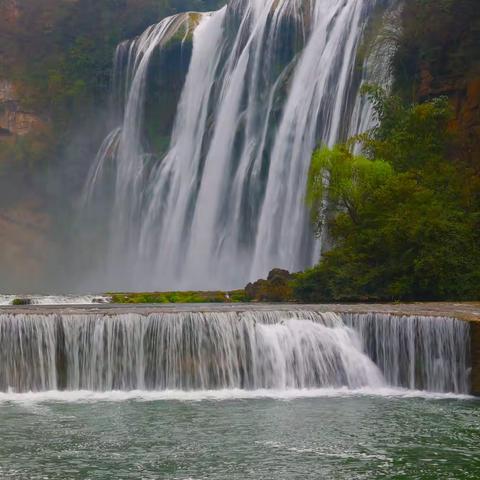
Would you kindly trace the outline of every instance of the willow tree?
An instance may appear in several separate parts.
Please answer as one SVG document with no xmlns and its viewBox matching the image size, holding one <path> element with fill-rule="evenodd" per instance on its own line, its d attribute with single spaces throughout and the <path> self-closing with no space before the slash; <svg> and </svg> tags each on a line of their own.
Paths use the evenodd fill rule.
<svg viewBox="0 0 480 480">
<path fill-rule="evenodd" d="M 341 144 L 331 149 L 323 147 L 315 151 L 312 158 L 308 176 L 307 189 L 307 203 L 312 213 L 313 220 L 317 227 L 317 231 L 324 225 L 324 205 L 328 202 L 333 209 L 342 212 L 347 212 L 353 223 L 358 224 L 359 211 L 365 203 L 369 201 L 373 192 L 387 181 L 393 174 L 393 170 L 390 164 L 381 160 L 372 160 L 360 155 L 354 155 L 347 145 Z"/>
</svg>

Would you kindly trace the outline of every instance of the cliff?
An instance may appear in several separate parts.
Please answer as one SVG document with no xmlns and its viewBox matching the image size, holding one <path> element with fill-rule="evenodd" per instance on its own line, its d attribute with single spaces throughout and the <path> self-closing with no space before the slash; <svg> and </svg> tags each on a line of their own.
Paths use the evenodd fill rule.
<svg viewBox="0 0 480 480">
<path fill-rule="evenodd" d="M 72 220 L 74 205 L 88 168 L 108 128 L 105 112 L 110 90 L 113 54 L 119 41 L 141 34 L 146 27 L 177 11 L 211 9 L 218 6 L 217 1 L 205 0 L 0 0 L 0 272 L 10 271 L 10 276 L 0 275 L 0 289 L 38 289 L 42 278 L 52 278 L 52 264 L 65 264 L 69 255 L 64 246 L 72 232 Z"/>
<path fill-rule="evenodd" d="M 0 79 L 0 137 L 8 141 L 8 137 L 17 136 L 23 136 L 46 127 L 46 122 L 36 113 L 23 108 L 14 84 L 10 80 Z"/>
<path fill-rule="evenodd" d="M 398 51 L 394 59 L 394 70 L 397 88 L 406 97 L 415 101 L 422 101 L 439 96 L 448 96 L 454 108 L 455 118 L 451 127 L 459 131 L 462 141 L 460 146 L 459 157 L 471 164 L 477 174 L 480 174 L 480 9 L 477 0 L 407 0 L 402 13 L 402 32 L 400 36 Z"/>
</svg>

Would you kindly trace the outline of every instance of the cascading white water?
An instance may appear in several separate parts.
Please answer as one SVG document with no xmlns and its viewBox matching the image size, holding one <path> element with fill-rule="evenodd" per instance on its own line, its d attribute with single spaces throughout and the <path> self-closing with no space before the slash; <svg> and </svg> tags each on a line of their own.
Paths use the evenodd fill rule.
<svg viewBox="0 0 480 480">
<path fill-rule="evenodd" d="M 233 0 L 228 6 L 212 14 L 183 14 L 166 19 L 130 44 L 122 43 L 117 52 L 116 92 L 127 93 L 120 124 L 107 138 L 92 169 L 86 189 L 84 210 L 96 209 L 95 192 L 108 191 L 112 176 L 102 175 L 112 160 L 115 174 L 107 261 L 89 281 L 96 281 L 98 288 L 141 289 L 227 288 L 243 286 L 248 280 L 264 276 L 272 266 L 298 271 L 318 260 L 321 245 L 314 237 L 304 202 L 306 176 L 312 151 L 318 142 L 331 144 L 347 135 L 359 81 L 355 69 L 356 53 L 372 11 L 390 2 L 386 0 L 254 0 Z M 188 41 L 193 39 L 193 45 L 189 67 L 178 106 L 168 153 L 153 164 L 142 135 L 148 72 L 155 51 L 170 44 L 174 36 Z"/>
<path fill-rule="evenodd" d="M 0 294 L 0 306 L 7 306 L 14 305 L 15 301 L 19 301 L 23 305 L 82 305 L 107 303 L 110 301 L 110 297 L 102 295 L 10 295 Z"/>
<path fill-rule="evenodd" d="M 106 315 L 80 315 L 0 314 L 0 392 L 12 389 L 17 392 L 60 390 L 122 391 L 141 390 L 166 390 L 271 389 L 278 390 L 344 387 L 351 389 L 366 387 L 376 389 L 387 386 L 428 389 L 439 392 L 468 393 L 468 324 L 450 319 L 413 317 L 403 318 L 384 316 L 347 315 L 344 320 L 336 314 L 307 311 L 281 312 L 250 311 L 241 313 L 195 313 L 187 312 L 141 315 L 136 314 Z"/>
<path fill-rule="evenodd" d="M 469 327 L 467 323 L 448 318 L 412 316 L 397 316 L 385 314 L 344 315 L 345 323 L 360 333 L 364 350 L 367 354 L 381 369 L 387 382 L 392 385 L 402 385 L 410 389 L 417 388 L 434 391 L 468 392 L 469 388 L 468 370 L 465 366 L 469 364 Z"/>
</svg>

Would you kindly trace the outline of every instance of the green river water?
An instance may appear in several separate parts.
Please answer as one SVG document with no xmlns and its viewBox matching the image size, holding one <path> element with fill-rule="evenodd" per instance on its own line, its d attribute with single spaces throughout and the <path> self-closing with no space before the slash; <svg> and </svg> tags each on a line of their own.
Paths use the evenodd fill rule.
<svg viewBox="0 0 480 480">
<path fill-rule="evenodd" d="M 86 393 L 25 395 L 3 394 L 0 398 L 0 479 L 54 480 L 89 479 L 213 479 L 237 480 L 345 479 L 480 479 L 480 400 L 463 397 L 416 396 L 412 393 L 353 394 L 325 390 L 294 395 L 280 394 L 275 398 L 264 398 L 261 393 L 224 392 L 196 394 L 153 394 L 90 394 Z"/>
</svg>

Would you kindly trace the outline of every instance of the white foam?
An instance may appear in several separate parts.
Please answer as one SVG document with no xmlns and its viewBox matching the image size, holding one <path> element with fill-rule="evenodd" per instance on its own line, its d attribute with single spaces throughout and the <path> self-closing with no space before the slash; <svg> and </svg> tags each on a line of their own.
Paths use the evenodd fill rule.
<svg viewBox="0 0 480 480">
<path fill-rule="evenodd" d="M 0 295 L 0 306 L 5 306 L 12 305 L 15 299 L 24 299 L 29 301 L 29 304 L 36 305 L 86 305 L 98 303 L 107 303 L 111 300 L 109 297 L 101 295 L 15 295 L 9 294 L 7 295 Z"/>
<path fill-rule="evenodd" d="M 289 453 L 298 454 L 313 454 L 318 456 L 345 459 L 372 459 L 390 462 L 394 459 L 381 454 L 369 454 L 364 452 L 344 451 L 339 452 L 321 448 L 313 448 L 305 447 L 301 448 L 295 447 L 290 447 L 281 442 L 269 441 L 264 442 L 256 441 L 255 443 L 272 449 L 281 450 Z"/>
<path fill-rule="evenodd" d="M 257 390 L 227 389 L 221 390 L 209 390 L 187 391 L 178 390 L 148 391 L 137 390 L 131 391 L 117 391 L 99 392 L 83 390 L 73 391 L 57 391 L 17 393 L 11 391 L 7 393 L 0 393 L 0 403 L 29 403 L 50 402 L 73 403 L 109 402 L 140 401 L 148 402 L 159 401 L 174 401 L 189 402 L 267 399 L 290 401 L 298 399 L 319 398 L 381 397 L 386 398 L 409 399 L 415 398 L 429 400 L 471 400 L 476 397 L 450 393 L 441 393 L 393 388 L 362 388 L 358 389 L 336 388 L 323 388 L 321 389 Z"/>
</svg>

